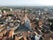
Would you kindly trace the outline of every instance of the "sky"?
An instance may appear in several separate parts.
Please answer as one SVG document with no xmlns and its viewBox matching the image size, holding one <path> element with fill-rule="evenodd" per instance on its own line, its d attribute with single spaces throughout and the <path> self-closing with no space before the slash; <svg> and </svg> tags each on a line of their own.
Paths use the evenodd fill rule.
<svg viewBox="0 0 53 40">
<path fill-rule="evenodd" d="M 53 0 L 0 0 L 0 6 L 53 6 Z"/>
</svg>

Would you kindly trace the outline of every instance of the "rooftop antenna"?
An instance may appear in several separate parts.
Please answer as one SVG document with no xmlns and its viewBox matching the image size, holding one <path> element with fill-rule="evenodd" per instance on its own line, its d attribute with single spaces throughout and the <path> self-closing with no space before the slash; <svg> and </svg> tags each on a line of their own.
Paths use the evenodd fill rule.
<svg viewBox="0 0 53 40">
<path fill-rule="evenodd" d="M 40 15 L 40 9 L 39 11 L 39 17 Z"/>
</svg>

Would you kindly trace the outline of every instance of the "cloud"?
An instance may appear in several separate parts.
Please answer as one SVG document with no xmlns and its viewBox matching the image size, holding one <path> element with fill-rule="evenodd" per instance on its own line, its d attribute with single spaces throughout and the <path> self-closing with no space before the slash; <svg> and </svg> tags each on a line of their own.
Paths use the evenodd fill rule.
<svg viewBox="0 0 53 40">
<path fill-rule="evenodd" d="M 12 5 L 23 6 L 53 6 L 53 0 L 0 0 L 0 6 L 3 5 L 1 6 L 5 5 L 4 6 L 8 5 Z"/>
</svg>

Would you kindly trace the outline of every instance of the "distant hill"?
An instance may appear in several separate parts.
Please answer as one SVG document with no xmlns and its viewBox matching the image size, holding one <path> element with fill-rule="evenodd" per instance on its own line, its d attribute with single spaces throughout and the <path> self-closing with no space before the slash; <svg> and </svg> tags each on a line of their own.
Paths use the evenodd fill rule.
<svg viewBox="0 0 53 40">
<path fill-rule="evenodd" d="M 53 6 L 0 6 L 0 8 L 46 8 L 53 9 Z"/>
</svg>

